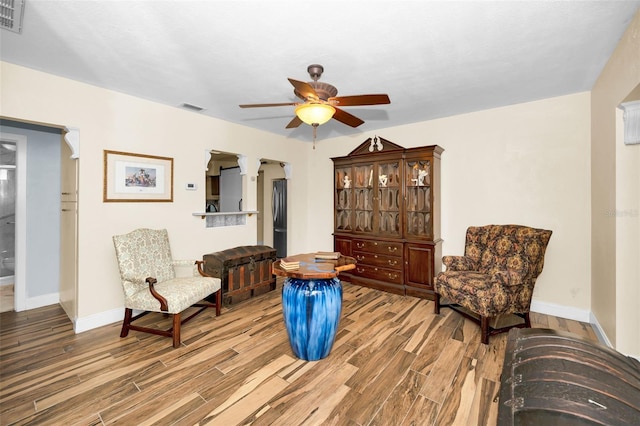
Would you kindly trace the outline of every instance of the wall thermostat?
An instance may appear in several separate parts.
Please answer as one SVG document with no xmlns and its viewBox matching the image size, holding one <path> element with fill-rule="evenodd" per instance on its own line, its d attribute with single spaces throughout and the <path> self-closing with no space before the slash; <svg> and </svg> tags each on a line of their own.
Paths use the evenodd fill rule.
<svg viewBox="0 0 640 426">
<path fill-rule="evenodd" d="M 185 189 L 188 190 L 195 190 L 197 189 L 197 185 L 194 183 L 186 183 L 185 185 Z"/>
</svg>

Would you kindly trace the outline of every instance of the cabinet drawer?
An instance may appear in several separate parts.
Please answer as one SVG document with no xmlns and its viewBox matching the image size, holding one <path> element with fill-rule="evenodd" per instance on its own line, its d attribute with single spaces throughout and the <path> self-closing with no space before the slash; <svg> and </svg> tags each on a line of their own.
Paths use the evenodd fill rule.
<svg viewBox="0 0 640 426">
<path fill-rule="evenodd" d="M 382 281 L 387 282 L 399 284 L 403 284 L 403 275 L 401 270 L 395 270 L 387 268 L 379 267 L 368 265 L 363 265 L 358 263 L 355 269 L 351 271 L 354 275 Z"/>
<path fill-rule="evenodd" d="M 383 267 L 391 269 L 401 269 L 403 265 L 402 264 L 402 258 L 398 257 L 389 256 L 381 254 L 357 251 L 353 254 L 359 264 L 369 265 L 374 266 Z"/>
<path fill-rule="evenodd" d="M 367 240 L 355 239 L 352 249 L 355 251 L 359 251 L 382 254 L 392 256 L 396 256 L 401 257 L 403 253 L 403 244 L 400 242 L 390 242 Z"/>
</svg>

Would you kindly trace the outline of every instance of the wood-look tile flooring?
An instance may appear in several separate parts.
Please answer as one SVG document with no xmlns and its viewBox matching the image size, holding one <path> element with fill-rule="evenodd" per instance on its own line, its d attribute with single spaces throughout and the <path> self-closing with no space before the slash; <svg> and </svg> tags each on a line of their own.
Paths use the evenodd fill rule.
<svg viewBox="0 0 640 426">
<path fill-rule="evenodd" d="M 14 284 L 4 285 L 0 286 L 0 312 L 8 312 L 14 310 Z"/>
<path fill-rule="evenodd" d="M 120 323 L 74 335 L 71 323 L 58 305 L 17 313 L 0 313 L 0 424 L 104 425 L 117 423 L 127 425 L 359 425 L 496 425 L 499 383 L 507 334 L 492 337 L 488 346 L 479 343 L 479 327 L 447 308 L 439 315 L 433 315 L 433 302 L 381 292 L 344 283 L 343 313 L 337 338 L 330 355 L 322 361 L 306 362 L 293 357 L 282 320 L 280 289 L 224 309 L 220 318 L 205 312 L 184 327 L 182 347 L 173 350 L 170 339 L 132 331 L 127 338 L 119 338 Z M 567 330 L 597 340 L 590 325 L 532 313 L 533 326 Z"/>
</svg>

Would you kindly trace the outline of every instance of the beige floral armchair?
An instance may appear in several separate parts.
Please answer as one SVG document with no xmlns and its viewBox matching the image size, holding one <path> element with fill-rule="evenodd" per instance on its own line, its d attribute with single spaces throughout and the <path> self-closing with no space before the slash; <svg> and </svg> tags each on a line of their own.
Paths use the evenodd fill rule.
<svg viewBox="0 0 640 426">
<path fill-rule="evenodd" d="M 220 316 L 221 300 L 221 279 L 207 276 L 202 271 L 202 261 L 176 261 L 172 259 L 167 230 L 137 229 L 127 234 L 114 236 L 113 238 L 124 294 L 125 314 L 121 333 L 121 337 L 127 337 L 129 330 L 140 331 L 173 338 L 173 348 L 179 347 L 181 343 L 180 333 L 181 325 L 185 323 L 207 308 L 216 308 L 216 316 Z M 172 328 L 165 330 L 131 324 L 136 320 L 151 312 L 159 312 L 172 315 Z M 174 269 L 177 265 L 191 268 L 194 276 L 176 277 Z M 197 309 L 186 318 L 182 317 L 183 312 L 192 307 Z M 133 310 L 142 312 L 133 317 Z"/>
<path fill-rule="evenodd" d="M 464 256 L 444 256 L 443 261 L 447 269 L 437 275 L 434 283 L 435 293 L 435 313 L 439 314 L 441 306 L 448 306 L 480 324 L 482 343 L 487 344 L 490 335 L 502 332 L 514 327 L 531 327 L 529 315 L 532 294 L 536 280 L 543 268 L 545 253 L 552 231 L 517 225 L 490 225 L 478 227 L 469 227 L 467 231 Z M 514 314 L 523 320 L 514 322 L 507 321 L 508 314 Z"/>
</svg>

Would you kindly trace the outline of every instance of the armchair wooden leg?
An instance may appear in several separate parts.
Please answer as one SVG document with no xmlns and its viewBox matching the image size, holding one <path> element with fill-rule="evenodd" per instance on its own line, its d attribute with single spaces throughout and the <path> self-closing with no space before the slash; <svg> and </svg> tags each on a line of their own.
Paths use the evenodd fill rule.
<svg viewBox="0 0 640 426">
<path fill-rule="evenodd" d="M 128 308 L 125 308 L 125 316 L 124 316 L 122 328 L 121 332 L 120 337 L 123 338 L 127 336 L 129 332 L 129 327 L 131 322 L 132 314 L 132 309 Z"/>
<path fill-rule="evenodd" d="M 222 288 L 216 292 L 216 303 L 215 301 L 216 307 L 216 316 L 220 316 L 221 312 L 222 296 Z"/>
<path fill-rule="evenodd" d="M 525 326 L 527 328 L 531 328 L 531 324 L 530 319 L 529 312 L 527 312 L 524 314 Z"/>
<path fill-rule="evenodd" d="M 434 293 L 434 313 L 436 314 L 440 314 L 440 297 L 438 293 Z"/>
<path fill-rule="evenodd" d="M 176 348 L 180 347 L 180 335 L 181 317 L 180 313 L 176 313 L 178 314 L 173 314 L 173 327 L 172 331 L 173 343 L 173 347 Z"/>
<path fill-rule="evenodd" d="M 484 316 L 481 316 L 481 343 L 486 344 L 488 344 L 489 340 L 489 318 Z"/>
</svg>

